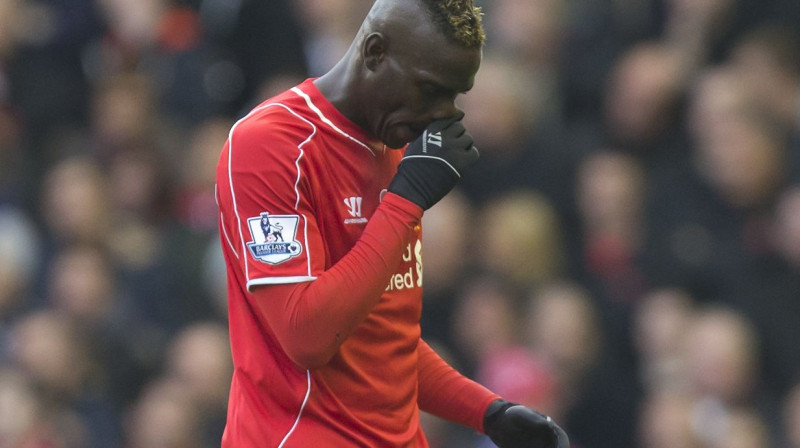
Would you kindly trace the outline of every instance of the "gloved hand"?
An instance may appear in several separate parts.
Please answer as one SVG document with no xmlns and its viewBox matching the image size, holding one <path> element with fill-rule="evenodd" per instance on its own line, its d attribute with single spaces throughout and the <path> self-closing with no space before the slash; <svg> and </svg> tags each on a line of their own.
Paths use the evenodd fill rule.
<svg viewBox="0 0 800 448">
<path fill-rule="evenodd" d="M 425 210 L 431 207 L 449 192 L 456 184 L 465 169 L 479 159 L 478 151 L 473 145 L 473 139 L 466 131 L 461 121 L 465 113 L 460 111 L 456 116 L 432 122 L 419 138 L 409 144 L 405 152 L 396 174 L 389 186 L 388 190 L 415 203 Z"/>
<path fill-rule="evenodd" d="M 484 431 L 499 448 L 569 448 L 569 439 L 565 432 L 551 418 L 524 406 L 502 400 L 496 400 L 489 406 L 484 417 Z"/>
</svg>

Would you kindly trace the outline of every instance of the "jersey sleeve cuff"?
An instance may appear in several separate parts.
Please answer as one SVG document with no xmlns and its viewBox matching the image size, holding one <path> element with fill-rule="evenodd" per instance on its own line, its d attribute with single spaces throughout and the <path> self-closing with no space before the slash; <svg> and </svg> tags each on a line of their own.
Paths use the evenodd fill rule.
<svg viewBox="0 0 800 448">
<path fill-rule="evenodd" d="M 419 220 L 422 216 L 424 211 L 420 206 L 411 201 L 391 192 L 387 192 L 384 196 L 381 202 L 386 204 L 393 209 L 401 212 L 407 215 L 408 217 Z"/>
<path fill-rule="evenodd" d="M 268 285 L 298 283 L 307 282 L 316 280 L 317 277 L 313 276 L 288 276 L 286 277 L 274 277 L 258 278 L 249 280 L 246 285 L 248 292 L 253 292 L 253 288 L 257 286 Z"/>
</svg>

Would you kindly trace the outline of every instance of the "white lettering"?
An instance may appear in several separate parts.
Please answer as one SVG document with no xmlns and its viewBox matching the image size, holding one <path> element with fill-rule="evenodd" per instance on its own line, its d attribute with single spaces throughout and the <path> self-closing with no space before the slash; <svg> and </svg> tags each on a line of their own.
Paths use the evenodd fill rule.
<svg viewBox="0 0 800 448">
<path fill-rule="evenodd" d="M 403 255 L 403 261 L 405 262 L 409 262 L 413 259 L 412 258 L 411 244 L 408 244 L 405 252 Z"/>
<path fill-rule="evenodd" d="M 396 273 L 390 277 L 385 291 L 403 290 L 418 287 L 422 287 L 422 245 L 420 240 L 417 240 L 412 251 L 412 245 L 408 244 L 402 257 L 404 263 L 409 263 L 415 259 L 415 265 L 408 266 L 407 270 Z"/>
<path fill-rule="evenodd" d="M 417 287 L 422 287 L 423 282 L 422 247 L 421 240 L 417 240 L 415 247 L 416 266 L 417 278 Z"/>
<path fill-rule="evenodd" d="M 409 289 L 415 287 L 415 284 L 419 284 L 419 279 L 417 279 L 415 283 L 414 268 L 410 266 L 406 272 L 396 273 L 391 277 L 388 285 L 385 289 L 385 291 L 389 291 Z"/>
<path fill-rule="evenodd" d="M 394 278 L 394 289 L 401 290 L 403 289 L 403 281 L 402 274 L 395 274 L 393 278 Z"/>
<path fill-rule="evenodd" d="M 413 273 L 412 268 L 409 268 L 408 272 L 406 272 L 403 276 L 403 286 L 406 288 L 411 288 L 414 286 Z"/>
</svg>

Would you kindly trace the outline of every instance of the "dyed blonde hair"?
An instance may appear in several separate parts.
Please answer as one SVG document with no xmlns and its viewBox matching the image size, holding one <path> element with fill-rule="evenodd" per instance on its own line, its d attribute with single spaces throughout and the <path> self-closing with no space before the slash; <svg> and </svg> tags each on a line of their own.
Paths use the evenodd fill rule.
<svg viewBox="0 0 800 448">
<path fill-rule="evenodd" d="M 480 47 L 484 44 L 485 38 L 482 22 L 483 13 L 481 7 L 475 6 L 473 0 L 418 0 L 424 4 L 432 15 L 433 23 L 449 38 L 453 41 L 468 48 Z"/>
</svg>

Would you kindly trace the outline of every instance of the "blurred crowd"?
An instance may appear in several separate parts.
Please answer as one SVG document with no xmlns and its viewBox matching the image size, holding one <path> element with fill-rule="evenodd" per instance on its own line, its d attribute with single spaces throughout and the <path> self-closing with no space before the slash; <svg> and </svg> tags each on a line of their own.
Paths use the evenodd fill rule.
<svg viewBox="0 0 800 448">
<path fill-rule="evenodd" d="M 483 158 L 456 190 L 424 215 L 425 290 L 422 335 L 456 367 L 507 398 L 548 412 L 567 429 L 576 448 L 800 448 L 800 106 L 800 1 L 784 0 L 482 0 L 488 41 L 474 89 L 457 101 Z M 225 272 L 219 249 L 213 177 L 217 158 L 232 123 L 264 99 L 309 77 L 322 75 L 344 53 L 372 1 L 361 0 L 0 0 L 0 448 L 218 448 L 232 367 L 226 329 Z M 473 432 L 424 414 L 424 424 L 433 448 L 492 446 Z"/>
</svg>

